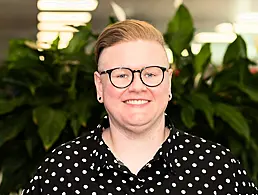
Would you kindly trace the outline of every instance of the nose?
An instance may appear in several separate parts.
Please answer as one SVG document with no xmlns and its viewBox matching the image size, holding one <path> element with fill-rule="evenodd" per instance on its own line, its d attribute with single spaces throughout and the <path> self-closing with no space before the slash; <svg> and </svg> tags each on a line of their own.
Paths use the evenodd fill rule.
<svg viewBox="0 0 258 195">
<path fill-rule="evenodd" d="M 140 72 L 134 72 L 134 77 L 132 82 L 129 86 L 128 90 L 131 91 L 141 91 L 146 90 L 146 86 L 141 80 L 140 76 Z"/>
</svg>

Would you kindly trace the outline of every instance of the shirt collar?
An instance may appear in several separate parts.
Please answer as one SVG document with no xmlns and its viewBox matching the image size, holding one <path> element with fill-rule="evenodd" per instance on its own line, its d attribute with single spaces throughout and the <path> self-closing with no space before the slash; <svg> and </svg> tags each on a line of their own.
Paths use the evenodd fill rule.
<svg viewBox="0 0 258 195">
<path fill-rule="evenodd" d="M 121 162 L 116 159 L 110 150 L 104 142 L 102 138 L 102 135 L 103 127 L 104 129 L 109 127 L 109 120 L 107 115 L 102 118 L 100 125 L 99 123 L 96 130 L 92 131 L 92 138 L 97 141 L 97 142 L 99 146 L 97 151 L 90 153 L 91 157 L 95 156 L 97 159 L 96 163 L 91 167 L 92 170 L 96 170 L 98 172 L 103 168 L 110 169 L 114 168 L 115 169 L 121 169 L 123 167 Z M 161 159 L 169 166 L 172 173 L 176 174 L 175 170 L 176 170 L 175 154 L 174 151 L 178 144 L 177 143 L 177 138 L 180 134 L 179 132 L 174 126 L 171 120 L 168 116 L 169 115 L 165 114 L 165 126 L 170 129 L 170 133 L 168 137 L 161 146 L 158 151 L 154 157 L 154 161 L 156 159 Z M 127 171 L 124 169 L 125 174 Z"/>
</svg>

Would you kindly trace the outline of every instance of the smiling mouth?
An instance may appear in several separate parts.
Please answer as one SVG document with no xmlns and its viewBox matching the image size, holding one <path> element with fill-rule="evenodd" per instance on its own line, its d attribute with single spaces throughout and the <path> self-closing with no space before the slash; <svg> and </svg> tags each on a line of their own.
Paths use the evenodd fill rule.
<svg viewBox="0 0 258 195">
<path fill-rule="evenodd" d="M 127 100 L 123 102 L 127 104 L 138 105 L 145 104 L 151 101 L 145 100 Z"/>
</svg>

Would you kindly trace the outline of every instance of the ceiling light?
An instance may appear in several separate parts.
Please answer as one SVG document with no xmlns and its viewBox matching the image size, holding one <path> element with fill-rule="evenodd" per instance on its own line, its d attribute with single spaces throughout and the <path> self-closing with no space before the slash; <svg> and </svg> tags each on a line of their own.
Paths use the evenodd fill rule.
<svg viewBox="0 0 258 195">
<path fill-rule="evenodd" d="M 36 43 L 39 48 L 44 49 L 49 49 L 51 46 L 51 44 L 47 43 L 45 43 L 37 41 L 37 43 Z"/>
<path fill-rule="evenodd" d="M 234 26 L 230 23 L 220 23 L 222 24 L 218 24 L 215 28 L 216 33 L 217 32 L 224 33 L 230 33 L 234 32 Z"/>
<path fill-rule="evenodd" d="M 59 35 L 60 39 L 60 42 L 69 42 L 73 36 L 73 33 L 71 32 L 46 32 L 42 31 L 37 33 L 37 38 L 39 42 L 41 42 L 52 43 Z"/>
<path fill-rule="evenodd" d="M 191 50 L 194 55 L 195 53 L 195 55 L 199 53 L 202 47 L 202 44 L 193 43 L 191 46 Z"/>
<path fill-rule="evenodd" d="M 75 28 L 71 26 L 68 26 L 68 24 L 70 25 L 77 26 L 86 25 L 82 23 L 80 24 L 81 23 L 73 24 L 69 24 L 69 22 L 41 22 L 39 23 L 38 23 L 37 27 L 39 31 L 59 31 L 66 32 L 66 31 L 71 32 L 75 32 L 79 31 Z"/>
<path fill-rule="evenodd" d="M 43 22 L 68 22 L 83 23 L 88 23 L 91 19 L 91 14 L 87 12 L 40 12 L 38 15 L 38 21 Z"/>
<path fill-rule="evenodd" d="M 98 5 L 98 1 L 96 0 L 56 0 L 38 0 L 37 6 L 39 10 L 46 11 L 72 11 L 70 10 L 77 11 L 91 11 L 95 10 Z"/>
<path fill-rule="evenodd" d="M 236 39 L 237 35 L 234 33 L 224 33 L 208 32 L 202 32 L 195 35 L 194 41 L 198 43 L 230 43 L 234 41 Z"/>
</svg>

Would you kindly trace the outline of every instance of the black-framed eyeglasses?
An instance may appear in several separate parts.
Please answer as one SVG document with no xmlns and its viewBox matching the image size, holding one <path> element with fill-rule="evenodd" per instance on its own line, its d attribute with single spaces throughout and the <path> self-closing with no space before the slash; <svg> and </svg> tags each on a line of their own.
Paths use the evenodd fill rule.
<svg viewBox="0 0 258 195">
<path fill-rule="evenodd" d="M 125 67 L 120 67 L 107 70 L 99 72 L 101 76 L 103 74 L 108 74 L 109 76 L 110 81 L 112 85 L 118 88 L 125 88 L 127 87 L 133 82 L 134 78 L 134 73 L 139 72 L 142 83 L 149 87 L 155 87 L 161 84 L 164 79 L 164 72 L 168 70 L 167 68 L 159 66 L 148 66 L 138 70 L 133 70 L 129 68 Z"/>
</svg>

